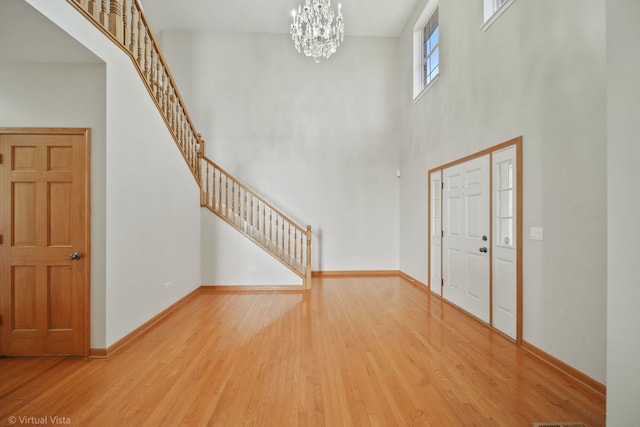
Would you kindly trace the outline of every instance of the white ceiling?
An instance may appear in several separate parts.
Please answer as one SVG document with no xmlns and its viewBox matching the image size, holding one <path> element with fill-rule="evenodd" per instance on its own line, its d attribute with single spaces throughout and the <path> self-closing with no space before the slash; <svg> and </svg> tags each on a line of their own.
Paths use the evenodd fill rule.
<svg viewBox="0 0 640 427">
<path fill-rule="evenodd" d="M 222 32 L 245 32 L 288 33 L 291 20 L 291 11 L 305 0 L 183 0 L 179 1 L 159 0 L 141 0 L 145 14 L 154 32 L 165 30 L 206 30 Z M 338 2 L 342 2 L 342 10 L 345 22 L 345 31 L 346 35 L 367 36 L 384 36 L 395 37 L 399 35 L 419 0 L 332 0 L 332 6 L 337 7 Z"/>
<path fill-rule="evenodd" d="M 0 0 L 0 63 L 31 63 L 36 62 L 73 63 L 93 63 L 102 61 L 82 45 L 58 27 L 23 0 Z"/>
</svg>

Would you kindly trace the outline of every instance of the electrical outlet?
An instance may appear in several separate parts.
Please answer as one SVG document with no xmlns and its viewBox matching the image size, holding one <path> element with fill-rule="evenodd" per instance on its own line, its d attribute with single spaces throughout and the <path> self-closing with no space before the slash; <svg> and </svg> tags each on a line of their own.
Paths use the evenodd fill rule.
<svg viewBox="0 0 640 427">
<path fill-rule="evenodd" d="M 254 271 L 258 270 L 257 269 L 257 267 L 252 265 L 250 265 L 249 267 L 248 265 L 248 270 L 253 272 Z"/>
<path fill-rule="evenodd" d="M 172 287 L 172 283 L 169 281 L 170 282 L 166 282 L 164 285 L 164 288 L 167 289 L 171 288 Z"/>
</svg>

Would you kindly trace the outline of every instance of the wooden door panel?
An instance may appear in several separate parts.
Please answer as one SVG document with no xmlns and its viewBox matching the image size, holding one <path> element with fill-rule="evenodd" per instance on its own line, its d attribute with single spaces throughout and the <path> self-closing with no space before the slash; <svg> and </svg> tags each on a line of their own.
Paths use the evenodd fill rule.
<svg viewBox="0 0 640 427">
<path fill-rule="evenodd" d="M 11 327 L 12 330 L 34 331 L 37 329 L 36 316 L 37 309 L 36 288 L 36 266 L 12 266 L 11 293 L 12 322 Z"/>
<path fill-rule="evenodd" d="M 62 266 L 48 266 L 47 270 L 48 293 L 47 297 L 48 305 L 48 323 L 47 328 L 50 330 L 72 330 L 75 323 L 73 317 L 75 309 L 73 302 L 74 300 L 73 289 L 67 284 L 72 283 L 73 277 L 72 267 L 64 265 Z"/>
<path fill-rule="evenodd" d="M 37 221 L 36 223 L 37 185 L 33 182 L 13 182 L 12 185 L 13 206 L 12 213 L 13 218 L 12 225 L 13 246 L 36 246 L 36 239 Z"/>
<path fill-rule="evenodd" d="M 6 321 L 0 327 L 0 355 L 87 355 L 88 347 L 88 231 L 88 131 L 84 129 L 14 130 L 0 128 L 0 151 L 4 164 L 0 164 L 0 196 L 3 202 L 0 211 L 0 234 L 5 234 L 4 244 L 0 245 L 0 277 L 3 283 L 0 287 L 0 313 Z M 76 261 L 70 261 L 67 256 L 76 250 L 86 256 Z"/>
<path fill-rule="evenodd" d="M 71 233 L 71 209 L 73 200 L 72 195 L 72 184 L 69 182 L 54 182 L 48 184 L 48 193 L 47 197 L 48 205 L 48 246 L 72 246 Z"/>
</svg>

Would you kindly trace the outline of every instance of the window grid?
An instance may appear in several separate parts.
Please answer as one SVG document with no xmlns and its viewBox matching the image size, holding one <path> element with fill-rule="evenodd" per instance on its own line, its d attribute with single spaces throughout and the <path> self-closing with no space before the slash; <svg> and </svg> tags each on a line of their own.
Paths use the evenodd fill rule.
<svg viewBox="0 0 640 427">
<path fill-rule="evenodd" d="M 424 89 L 439 73 L 439 24 L 438 9 L 437 7 L 426 23 L 422 32 L 423 36 L 422 51 L 422 83 Z M 495 0 L 499 2 L 503 0 Z"/>
</svg>

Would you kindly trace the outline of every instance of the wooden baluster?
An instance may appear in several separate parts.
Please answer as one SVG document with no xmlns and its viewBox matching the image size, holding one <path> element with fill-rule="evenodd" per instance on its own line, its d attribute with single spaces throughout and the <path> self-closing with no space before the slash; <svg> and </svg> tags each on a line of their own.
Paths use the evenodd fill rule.
<svg viewBox="0 0 640 427">
<path fill-rule="evenodd" d="M 238 208 L 236 216 L 237 216 L 240 221 L 242 220 L 242 216 L 241 197 L 241 193 L 242 189 L 238 184 L 238 191 L 237 198 L 238 196 L 237 204 L 237 208 Z"/>
<path fill-rule="evenodd" d="M 125 48 L 130 50 L 130 43 L 131 41 L 129 25 L 133 28 L 133 22 L 129 23 L 129 19 L 128 15 L 129 11 L 127 0 L 123 0 L 122 9 L 123 36 L 123 44 Z M 131 21 L 133 21 L 133 17 L 131 17 Z"/>
<path fill-rule="evenodd" d="M 212 174 L 211 187 L 212 195 L 211 206 L 215 211 L 217 203 L 216 196 L 217 195 L 216 188 L 216 170 L 215 166 L 212 166 L 213 171 Z M 208 161 L 206 164 L 209 165 Z"/>
<path fill-rule="evenodd" d="M 306 252 L 306 259 L 305 278 L 304 280 L 306 289 L 310 289 L 311 287 L 312 272 L 311 267 L 311 250 L 312 230 L 310 225 L 307 225 L 306 232 L 306 241 L 307 245 Z"/>
<path fill-rule="evenodd" d="M 228 177 L 226 174 L 225 177 L 225 217 L 228 217 L 229 200 L 228 187 Z"/>
<path fill-rule="evenodd" d="M 298 254 L 297 247 L 297 228 L 294 228 L 294 248 L 293 259 L 294 265 L 297 264 L 297 252 Z"/>
<path fill-rule="evenodd" d="M 276 215 L 275 222 L 275 248 L 277 252 L 278 247 L 278 243 L 279 227 L 278 223 L 279 221 L 279 215 Z"/>
<path fill-rule="evenodd" d="M 166 90 L 167 84 L 167 77 L 166 70 L 163 65 L 162 70 L 162 74 L 160 93 L 161 103 L 160 103 L 163 114 L 166 116 L 166 98 L 167 94 Z"/>
<path fill-rule="evenodd" d="M 181 129 L 182 127 L 182 134 L 181 143 L 182 149 L 186 156 L 187 150 L 187 125 L 184 114 L 183 110 Z"/>
<path fill-rule="evenodd" d="M 180 149 L 184 152 L 185 152 L 184 145 L 184 118 L 182 108 L 179 113 L 179 123 L 178 127 L 179 131 L 179 141 Z"/>
<path fill-rule="evenodd" d="M 252 232 L 255 236 L 255 229 L 256 229 L 254 221 L 254 197 L 252 194 L 250 197 L 250 223 L 252 228 Z"/>
<path fill-rule="evenodd" d="M 108 29 L 111 34 L 122 44 L 126 47 L 126 44 L 124 44 L 124 33 L 122 12 L 121 5 L 119 0 L 110 0 L 110 7 Z"/>
<path fill-rule="evenodd" d="M 162 106 L 162 92 L 163 72 L 163 68 L 162 63 L 160 57 L 160 53 L 156 50 L 156 56 L 157 60 L 156 65 L 157 68 L 156 73 L 156 78 L 157 82 L 156 86 L 155 95 L 159 105 Z"/>
<path fill-rule="evenodd" d="M 155 94 L 155 90 L 157 83 L 157 53 L 154 47 L 152 39 L 150 42 L 151 51 L 150 49 L 151 55 L 151 59 L 150 82 L 151 92 L 153 96 Z"/>
<path fill-rule="evenodd" d="M 170 127 L 172 132 L 173 132 L 173 124 L 174 102 L 174 94 L 172 88 L 172 86 L 167 87 L 166 108 L 167 121 Z"/>
<path fill-rule="evenodd" d="M 87 12 L 95 19 L 93 20 L 98 20 L 98 8 L 96 2 L 96 0 L 89 0 L 88 5 Z"/>
<path fill-rule="evenodd" d="M 302 270 L 303 250 L 303 234 L 301 231 L 299 245 L 300 243 L 299 252 L 299 261 L 298 261 L 300 268 L 300 270 Z"/>
<path fill-rule="evenodd" d="M 184 146 L 185 151 L 185 155 L 189 164 L 191 164 L 190 149 L 190 135 L 188 125 L 188 123 L 185 123 L 186 132 L 185 143 L 185 148 Z"/>
<path fill-rule="evenodd" d="M 151 61 L 152 55 L 150 49 L 150 40 L 149 36 L 148 31 L 145 30 L 145 39 L 144 43 L 145 47 L 145 63 L 144 72 L 147 82 L 150 83 L 150 79 Z"/>
<path fill-rule="evenodd" d="M 287 245 L 287 255 L 288 263 L 291 263 L 291 223 L 288 223 Z"/>
<path fill-rule="evenodd" d="M 163 66 L 162 82 L 161 89 L 161 98 L 162 100 L 161 105 L 162 111 L 165 117 L 167 116 L 167 89 L 166 91 L 167 85 L 168 80 L 167 82 L 166 68 L 165 70 Z"/>
<path fill-rule="evenodd" d="M 75 0 L 76 3 L 85 10 L 86 10 L 87 6 L 87 0 Z"/>
<path fill-rule="evenodd" d="M 197 141 L 196 137 L 195 137 L 192 132 L 191 141 L 191 161 L 194 165 L 195 166 L 197 162 Z"/>
<path fill-rule="evenodd" d="M 185 116 L 183 116 L 183 142 L 182 140 L 183 145 L 183 149 L 186 155 L 188 156 L 189 146 L 188 148 L 189 138 L 189 130 L 188 121 L 187 121 Z"/>
<path fill-rule="evenodd" d="M 176 104 L 177 106 L 176 97 L 177 99 L 175 92 L 172 87 L 170 102 L 171 102 L 170 109 L 171 107 L 171 118 L 170 125 L 173 132 L 176 133 L 176 128 L 175 121 L 177 113 L 176 114 L 177 109 Z"/>
<path fill-rule="evenodd" d="M 263 209 L 262 227 L 262 231 L 263 245 L 267 246 L 266 245 L 266 206 L 263 204 L 262 203 Z"/>
<path fill-rule="evenodd" d="M 182 151 L 182 131 L 181 127 L 182 123 L 181 118 L 182 120 L 182 115 L 181 106 L 177 112 L 176 122 L 176 130 L 178 141 L 179 146 Z"/>
<path fill-rule="evenodd" d="M 270 208 L 269 213 L 269 234 L 268 241 L 269 247 L 271 247 L 273 239 L 273 224 L 272 215 L 272 211 Z"/>
<path fill-rule="evenodd" d="M 281 233 L 281 241 L 280 256 L 283 257 L 285 253 L 285 246 L 284 239 L 285 231 L 284 233 L 285 227 L 284 218 L 281 225 L 282 228 Z"/>
<path fill-rule="evenodd" d="M 188 157 L 188 162 L 191 166 L 193 164 L 194 152 L 194 145 L 193 136 L 189 127 L 188 130 L 189 134 L 188 143 L 188 154 L 187 159 Z"/>
<path fill-rule="evenodd" d="M 200 177 L 201 175 L 201 166 L 203 158 L 203 151 L 204 141 L 201 134 L 198 134 L 198 138 L 196 146 L 197 150 L 196 157 L 196 171 L 198 176 Z"/>
<path fill-rule="evenodd" d="M 209 178 L 209 173 L 210 175 L 209 169 L 209 165 L 207 162 L 206 169 L 206 201 L 207 205 L 209 205 L 210 197 Z"/>
<path fill-rule="evenodd" d="M 244 219 L 245 225 L 247 222 L 247 205 L 248 207 L 247 200 L 247 193 L 248 192 L 244 191 L 244 204 L 243 208 L 244 212 Z"/>
<path fill-rule="evenodd" d="M 218 209 L 220 212 L 222 208 L 221 203 L 222 205 L 222 173 L 220 170 L 219 175 L 219 180 L 218 189 L 219 193 L 218 202 Z"/>
<path fill-rule="evenodd" d="M 135 57 L 136 53 L 136 39 L 137 41 L 136 32 L 136 28 L 137 26 L 135 22 L 136 12 L 135 4 L 135 0 L 132 0 L 131 4 L 130 13 L 130 20 L 131 20 L 130 24 L 129 45 L 129 50 Z M 138 20 L 141 18 L 137 15 Z"/>
<path fill-rule="evenodd" d="M 108 20 L 107 1 L 109 0 L 102 0 L 101 3 L 101 10 L 99 14 L 99 22 L 103 27 L 107 28 L 108 26 Z"/>
<path fill-rule="evenodd" d="M 137 42 L 138 52 L 137 58 L 140 69 L 144 72 L 145 68 L 144 53 L 145 32 L 143 28 L 143 24 L 142 17 L 140 13 L 138 13 L 138 31 L 137 38 L 138 38 Z"/>
</svg>

